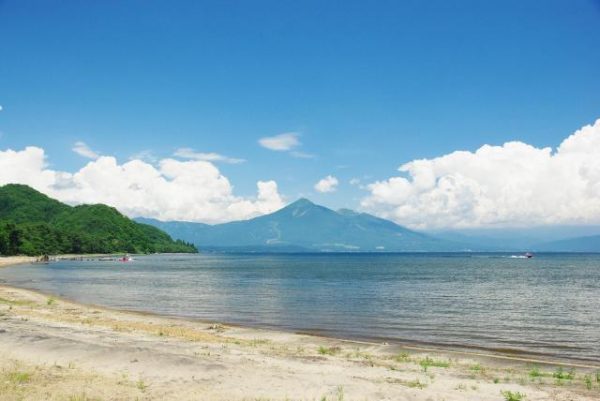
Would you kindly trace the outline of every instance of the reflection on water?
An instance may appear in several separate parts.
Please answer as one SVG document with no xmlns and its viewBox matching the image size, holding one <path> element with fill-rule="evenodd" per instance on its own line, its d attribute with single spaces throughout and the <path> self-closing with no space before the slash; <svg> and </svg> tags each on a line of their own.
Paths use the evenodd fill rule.
<svg viewBox="0 0 600 401">
<path fill-rule="evenodd" d="M 600 361 L 600 255 L 538 255 L 533 259 L 522 259 L 500 254 L 298 254 L 290 255 L 168 255 L 137 257 L 134 263 L 102 261 L 80 262 L 66 261 L 43 265 L 19 266 L 0 270 L 0 278 L 10 284 L 62 295 L 78 301 L 115 307 L 233 323 L 274 327 L 290 330 L 312 331 L 335 336 L 430 343 L 528 352 L 554 356 Z"/>
</svg>

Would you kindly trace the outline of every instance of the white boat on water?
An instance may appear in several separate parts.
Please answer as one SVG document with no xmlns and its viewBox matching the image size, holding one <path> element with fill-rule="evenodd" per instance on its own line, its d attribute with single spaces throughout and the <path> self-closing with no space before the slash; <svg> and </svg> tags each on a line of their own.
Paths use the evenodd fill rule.
<svg viewBox="0 0 600 401">
<path fill-rule="evenodd" d="M 534 255 L 532 253 L 528 252 L 527 253 L 519 255 L 510 255 L 510 258 L 517 259 L 529 259 L 533 258 Z"/>
</svg>

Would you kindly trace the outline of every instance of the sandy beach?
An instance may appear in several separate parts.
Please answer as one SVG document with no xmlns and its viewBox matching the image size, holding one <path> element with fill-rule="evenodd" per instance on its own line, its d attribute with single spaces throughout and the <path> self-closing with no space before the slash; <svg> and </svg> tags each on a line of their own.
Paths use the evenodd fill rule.
<svg viewBox="0 0 600 401">
<path fill-rule="evenodd" d="M 60 260 L 75 260 L 94 259 L 108 257 L 112 257 L 114 258 L 122 256 L 122 254 L 64 254 L 60 255 L 52 255 L 48 258 L 53 261 Z M 22 264 L 34 263 L 42 260 L 42 257 L 30 256 L 9 256 L 7 257 L 0 257 L 0 268 L 10 266 Z"/>
<path fill-rule="evenodd" d="M 0 268 L 3 267 L 14 265 L 27 263 L 31 263 L 37 261 L 38 259 L 37 257 L 23 256 L 11 256 L 9 257 L 0 257 Z"/>
<path fill-rule="evenodd" d="M 518 400 L 518 394 L 524 395 L 524 400 L 600 400 L 599 367 L 587 365 L 552 364 L 510 357 L 424 349 L 388 344 L 365 343 L 332 339 L 315 336 L 224 325 L 217 323 L 177 319 L 79 304 L 32 291 L 0 285 L 0 400 L 359 400 L 412 400 L 416 401 L 487 400 Z M 3 264 L 29 262 L 25 259 L 13 259 Z"/>
</svg>

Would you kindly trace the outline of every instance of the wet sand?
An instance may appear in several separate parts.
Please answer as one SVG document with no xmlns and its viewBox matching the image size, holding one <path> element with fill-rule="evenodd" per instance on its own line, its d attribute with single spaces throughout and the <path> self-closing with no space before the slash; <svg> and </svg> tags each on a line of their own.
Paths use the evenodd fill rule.
<svg viewBox="0 0 600 401">
<path fill-rule="evenodd" d="M 596 376 L 597 367 L 590 365 L 572 367 L 567 363 L 561 366 L 512 357 L 498 357 L 481 353 L 471 353 L 332 339 L 309 335 L 222 325 L 217 323 L 169 318 L 148 314 L 121 311 L 67 301 L 32 291 L 0 285 L 0 400 L 337 400 L 412 400 L 419 401 L 506 400 L 509 392 L 525 394 L 527 400 L 600 400 L 600 384 Z"/>
</svg>

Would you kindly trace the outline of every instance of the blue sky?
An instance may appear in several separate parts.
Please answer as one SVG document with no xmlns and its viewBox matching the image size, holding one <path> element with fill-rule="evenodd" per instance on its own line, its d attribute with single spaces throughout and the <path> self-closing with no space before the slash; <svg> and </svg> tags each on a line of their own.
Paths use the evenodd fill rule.
<svg viewBox="0 0 600 401">
<path fill-rule="evenodd" d="M 70 150 L 80 140 L 101 154 L 115 156 L 120 163 L 141 152 L 151 152 L 158 159 L 169 157 L 181 147 L 246 160 L 238 164 L 215 163 L 242 197 L 255 194 L 257 180 L 275 180 L 288 201 L 302 195 L 329 206 L 359 208 L 366 191 L 347 182 L 358 177 L 364 185 L 398 175 L 397 167 L 413 160 L 444 155 L 457 150 L 474 151 L 483 145 L 518 140 L 536 147 L 557 147 L 571 132 L 600 118 L 600 4 L 593 1 L 338 1 L 95 1 L 0 1 L 0 149 L 22 149 L 30 144 L 44 149 L 52 169 L 74 172 L 90 161 Z M 296 151 L 315 156 L 303 159 L 259 146 L 258 139 L 290 132 L 299 134 Z M 337 191 L 319 194 L 312 186 L 328 174 L 340 180 Z"/>
</svg>

